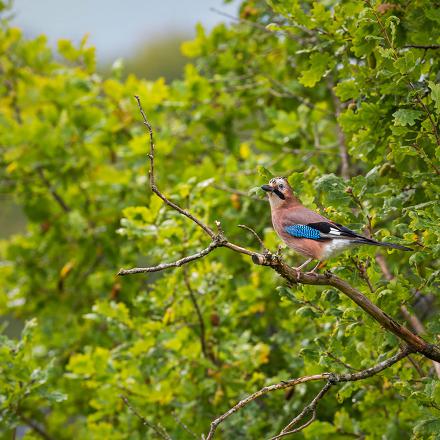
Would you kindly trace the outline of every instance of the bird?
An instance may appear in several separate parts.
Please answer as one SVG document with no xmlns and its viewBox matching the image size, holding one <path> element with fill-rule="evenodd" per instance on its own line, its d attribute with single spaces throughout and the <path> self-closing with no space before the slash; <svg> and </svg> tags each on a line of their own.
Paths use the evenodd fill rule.
<svg viewBox="0 0 440 440">
<path fill-rule="evenodd" d="M 313 260 L 318 260 L 317 264 L 309 273 L 315 273 L 322 261 L 326 260 L 355 245 L 366 245 L 381 246 L 406 251 L 413 251 L 409 247 L 391 243 L 380 242 L 362 235 L 303 206 L 295 195 L 292 188 L 285 177 L 274 177 L 266 184 L 260 187 L 267 193 L 271 209 L 272 224 L 276 232 L 281 239 L 289 247 L 308 259 L 299 266 L 294 268 L 298 273 Z"/>
</svg>

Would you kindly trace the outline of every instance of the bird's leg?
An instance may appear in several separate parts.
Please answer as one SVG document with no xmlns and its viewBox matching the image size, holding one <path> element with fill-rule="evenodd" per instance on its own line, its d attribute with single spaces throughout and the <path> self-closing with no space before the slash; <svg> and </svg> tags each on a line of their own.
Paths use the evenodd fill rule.
<svg viewBox="0 0 440 440">
<path fill-rule="evenodd" d="M 310 274 L 314 274 L 317 269 L 321 263 L 321 260 L 318 260 L 318 262 L 313 269 L 309 272 L 306 273 Z"/>
<path fill-rule="evenodd" d="M 297 272 L 297 280 L 299 280 L 301 269 L 311 262 L 314 259 L 312 258 L 308 258 L 304 263 L 297 267 L 292 268 L 295 269 Z"/>
</svg>

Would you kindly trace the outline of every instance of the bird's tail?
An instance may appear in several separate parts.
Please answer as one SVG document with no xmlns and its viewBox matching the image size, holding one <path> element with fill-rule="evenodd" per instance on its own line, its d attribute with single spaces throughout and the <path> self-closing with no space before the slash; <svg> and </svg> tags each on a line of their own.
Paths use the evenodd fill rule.
<svg viewBox="0 0 440 440">
<path fill-rule="evenodd" d="M 356 240 L 357 243 L 364 244 L 387 247 L 400 250 L 407 251 L 413 251 L 413 249 L 409 248 L 408 247 L 392 243 L 380 242 L 379 242 L 375 240 L 366 238 L 361 238 L 363 239 Z"/>
</svg>

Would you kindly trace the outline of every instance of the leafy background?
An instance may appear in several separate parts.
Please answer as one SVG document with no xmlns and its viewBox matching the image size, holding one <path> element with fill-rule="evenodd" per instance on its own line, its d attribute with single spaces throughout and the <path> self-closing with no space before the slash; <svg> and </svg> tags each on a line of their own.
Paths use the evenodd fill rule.
<svg viewBox="0 0 440 440">
<path fill-rule="evenodd" d="M 182 79 L 149 81 L 124 73 L 119 63 L 104 77 L 96 73 L 95 52 L 85 39 L 77 46 L 63 39 L 54 54 L 43 36 L 27 39 L 20 30 L 9 25 L 4 1 L 0 40 L 0 175 L 2 192 L 10 194 L 27 216 L 26 232 L 0 242 L 0 309 L 3 316 L 27 322 L 19 339 L 9 337 L 6 323 L 0 345 L 0 433 L 10 439 L 18 426 L 21 438 L 152 439 L 155 434 L 121 402 L 122 394 L 152 423 L 164 427 L 172 438 L 191 438 L 182 423 L 199 436 L 207 430 L 211 421 L 245 395 L 274 382 L 316 372 L 366 368 L 394 353 L 398 342 L 337 291 L 308 285 L 289 289 L 272 271 L 253 265 L 249 259 L 222 249 L 184 268 L 149 276 L 115 277 L 119 268 L 170 261 L 203 248 L 207 240 L 198 229 L 150 194 L 146 174 L 147 139 L 133 96 L 138 94 L 157 135 L 157 180 L 163 192 L 211 224 L 219 218 L 229 239 L 255 249 L 259 243 L 236 225 L 244 223 L 258 231 L 272 250 L 280 243 L 271 228 L 268 205 L 257 188 L 271 175 L 286 175 L 304 204 L 352 227 L 369 231 L 378 239 L 413 246 L 413 254 L 383 251 L 394 280 L 387 281 L 375 260 L 377 250 L 366 247 L 327 263 L 327 267 L 350 282 L 391 315 L 398 317 L 403 303 L 425 323 L 428 341 L 438 342 L 439 235 L 440 152 L 438 126 L 440 107 L 439 2 L 426 0 L 382 2 L 348 1 L 243 0 L 236 25 L 218 25 L 209 34 L 199 24 L 196 38 L 181 45 L 188 60 Z M 365 381 L 350 383 L 330 393 L 319 408 L 318 421 L 297 436 L 312 439 L 436 439 L 440 430 L 440 387 L 430 362 L 416 356 L 417 369 L 406 360 Z M 273 394 L 240 411 L 223 424 L 217 438 L 265 438 L 277 432 L 317 391 L 316 385 L 296 386 L 293 395 Z M 194 304 L 200 308 L 205 329 L 205 345 L 202 350 L 200 323 Z M 363 264 L 374 291 L 370 290 L 354 264 Z M 288 261 L 295 265 L 299 258 L 285 251 Z"/>
</svg>

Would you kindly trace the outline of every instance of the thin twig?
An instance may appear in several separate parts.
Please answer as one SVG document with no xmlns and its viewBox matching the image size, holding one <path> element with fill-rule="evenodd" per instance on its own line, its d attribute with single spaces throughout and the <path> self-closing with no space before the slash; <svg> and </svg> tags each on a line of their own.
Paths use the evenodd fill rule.
<svg viewBox="0 0 440 440">
<path fill-rule="evenodd" d="M 319 402 L 325 395 L 329 390 L 334 383 L 330 379 L 309 404 L 293 419 L 282 430 L 279 434 L 271 438 L 270 440 L 277 440 L 285 436 L 293 434 L 298 432 L 304 429 L 316 420 L 316 409 Z M 296 429 L 292 429 L 295 425 L 305 417 L 308 413 L 312 413 L 312 417 L 305 423 Z"/>
<path fill-rule="evenodd" d="M 263 241 L 256 232 L 251 228 L 245 225 L 240 224 L 238 227 L 245 229 L 251 232 L 257 240 L 259 243 L 264 254 L 265 253 L 269 253 L 269 251 L 265 246 L 264 242 Z"/>
<path fill-rule="evenodd" d="M 366 283 L 368 286 L 371 293 L 375 293 L 375 289 L 372 284 L 367 272 L 367 268 L 365 264 L 361 261 L 359 261 L 357 257 L 350 257 L 351 260 L 355 266 L 359 273 L 361 277 Z"/>
<path fill-rule="evenodd" d="M 434 171 L 439 177 L 440 175 L 440 170 L 432 161 L 428 156 L 421 146 L 416 142 L 413 142 L 411 145 L 419 154 L 424 160 Z"/>
<path fill-rule="evenodd" d="M 187 288 L 192 303 L 196 312 L 199 324 L 200 333 L 199 337 L 200 337 L 201 350 L 206 359 L 211 360 L 216 366 L 218 362 L 212 352 L 208 350 L 206 339 L 205 323 L 197 300 L 196 295 L 190 283 L 189 277 L 186 268 L 183 268 L 183 276 L 184 282 Z"/>
<path fill-rule="evenodd" d="M 142 116 L 144 125 L 147 127 L 149 133 L 150 143 L 150 152 L 148 155 L 150 161 L 149 180 L 150 186 L 153 192 L 165 202 L 169 206 L 178 212 L 191 220 L 195 223 L 209 235 L 213 240 L 216 236 L 216 235 L 211 228 L 210 228 L 197 218 L 190 213 L 171 201 L 161 193 L 156 185 L 156 179 L 154 167 L 154 156 L 155 152 L 154 133 L 151 125 L 147 119 L 140 100 L 139 96 L 135 96 L 140 112 Z"/>
<path fill-rule="evenodd" d="M 120 395 L 120 397 L 127 408 L 138 418 L 139 418 L 144 426 L 147 426 L 153 430 L 157 435 L 166 440 L 172 440 L 171 438 L 162 426 L 156 426 L 156 425 L 152 423 L 143 416 L 133 407 L 125 395 Z"/>
<path fill-rule="evenodd" d="M 416 99 L 420 105 L 427 115 L 433 130 L 433 133 L 436 139 L 437 145 L 439 145 L 440 147 L 440 136 L 437 127 L 437 125 L 434 120 L 431 112 L 427 106 L 426 106 L 415 87 L 411 81 L 408 81 L 410 88 L 414 91 Z M 437 174 L 439 174 L 439 170 L 434 166 L 435 171 L 436 170 Z"/>
<path fill-rule="evenodd" d="M 194 438 L 197 439 L 199 438 L 177 415 L 174 411 L 172 414 L 172 415 L 176 422 L 189 434 Z"/>
<path fill-rule="evenodd" d="M 361 200 L 354 192 L 352 187 L 347 187 L 345 191 L 351 197 L 354 202 L 360 209 L 362 213 L 366 218 L 368 223 L 366 226 L 367 226 L 367 233 L 368 238 L 372 238 L 373 236 L 372 218 L 371 216 L 365 208 L 364 205 Z"/>
<path fill-rule="evenodd" d="M 421 378 L 425 377 L 426 375 L 420 365 L 414 360 L 412 356 L 408 356 L 408 359 L 418 373 Z"/>
<path fill-rule="evenodd" d="M 428 50 L 430 49 L 435 50 L 440 49 L 440 45 L 423 45 L 412 44 L 408 45 L 404 45 L 403 48 L 412 48 Z"/>
<path fill-rule="evenodd" d="M 341 365 L 350 370 L 357 371 L 359 370 L 355 368 L 341 360 L 331 353 L 332 352 L 327 351 L 325 354 Z"/>
</svg>

